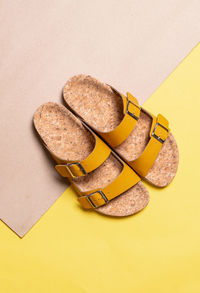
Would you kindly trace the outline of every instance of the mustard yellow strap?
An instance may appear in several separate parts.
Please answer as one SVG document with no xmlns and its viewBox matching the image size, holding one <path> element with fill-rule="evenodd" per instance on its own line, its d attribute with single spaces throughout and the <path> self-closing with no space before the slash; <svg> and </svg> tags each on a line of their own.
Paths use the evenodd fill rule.
<svg viewBox="0 0 200 293">
<path fill-rule="evenodd" d="M 87 158 L 86 158 L 82 161 L 68 161 L 62 164 L 57 165 L 55 166 L 56 170 L 60 173 L 61 176 L 70 178 L 72 179 L 77 177 L 84 176 L 86 175 L 100 166 L 109 156 L 111 152 L 110 148 L 99 138 L 94 134 L 96 141 L 95 146 L 93 150 Z"/>
<path fill-rule="evenodd" d="M 110 145 L 114 148 L 121 144 L 130 134 L 134 128 L 140 115 L 140 109 L 141 109 L 136 98 L 129 93 L 127 93 L 127 97 L 126 97 L 118 92 L 113 88 L 111 87 L 116 93 L 120 95 L 123 100 L 124 110 L 123 108 L 124 113 L 124 117 L 120 124 L 112 131 L 110 132 L 102 132 L 98 131 L 98 134 L 105 139 L 108 143 Z"/>
<path fill-rule="evenodd" d="M 141 180 L 140 178 L 128 165 L 124 164 L 123 169 L 119 176 L 110 184 L 109 185 L 102 189 L 97 189 L 90 191 L 82 193 L 83 192 L 78 192 L 80 196 L 78 199 L 83 208 L 88 209 L 96 208 L 104 205 L 121 194 L 129 189 Z"/>
<path fill-rule="evenodd" d="M 129 165 L 140 175 L 144 177 L 146 176 L 153 165 L 161 149 L 162 145 L 168 136 L 169 130 L 169 124 L 167 120 L 160 113 L 157 118 L 154 115 L 151 129 L 150 134 L 150 139 L 145 149 L 138 159 L 134 160 L 136 161 L 129 162 Z"/>
</svg>

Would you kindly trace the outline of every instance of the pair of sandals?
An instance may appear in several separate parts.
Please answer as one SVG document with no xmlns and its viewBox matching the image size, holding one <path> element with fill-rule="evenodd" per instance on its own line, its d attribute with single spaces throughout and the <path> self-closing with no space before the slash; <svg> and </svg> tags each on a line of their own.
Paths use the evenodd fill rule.
<svg viewBox="0 0 200 293">
<path fill-rule="evenodd" d="M 169 122 L 160 114 L 156 117 L 140 107 L 135 97 L 128 92 L 126 97 L 112 87 L 86 75 L 79 75 L 71 78 L 65 85 L 63 94 L 67 107 L 62 105 L 50 102 L 39 107 L 34 116 L 34 125 L 44 144 L 57 163 L 55 167 L 61 176 L 68 178 L 78 195 L 78 201 L 84 209 L 93 209 L 102 214 L 119 217 L 132 215 L 143 209 L 149 203 L 149 195 L 148 191 L 141 181 L 141 177 L 156 186 L 163 187 L 169 184 L 175 176 L 178 166 L 178 150 L 176 142 L 169 129 Z"/>
</svg>

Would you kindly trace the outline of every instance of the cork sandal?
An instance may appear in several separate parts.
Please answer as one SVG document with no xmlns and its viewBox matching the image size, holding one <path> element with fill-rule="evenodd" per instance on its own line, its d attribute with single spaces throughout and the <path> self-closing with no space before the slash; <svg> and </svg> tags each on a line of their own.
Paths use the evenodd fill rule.
<svg viewBox="0 0 200 293">
<path fill-rule="evenodd" d="M 139 176 L 125 163 L 115 155 L 107 145 L 91 130 L 68 110 L 64 106 L 54 103 L 47 103 L 39 107 L 34 116 L 34 125 L 42 141 L 56 162 L 56 169 L 62 177 L 67 177 L 78 194 L 78 200 L 84 209 L 94 209 L 98 212 L 107 215 L 120 217 L 135 214 L 144 208 L 149 203 L 149 195 L 147 190 L 141 181 Z"/>
<path fill-rule="evenodd" d="M 100 82 L 90 76 L 83 75 L 79 75 L 71 78 L 66 84 L 63 91 L 63 95 L 68 108 L 80 118 L 110 145 L 118 155 L 141 176 L 154 185 L 161 187 L 168 185 L 172 180 L 177 172 L 178 162 L 178 150 L 176 142 L 173 136 L 169 130 L 168 121 L 160 114 L 156 117 L 140 107 L 137 100 L 128 92 L 127 97 L 120 93 L 110 86 Z"/>
</svg>

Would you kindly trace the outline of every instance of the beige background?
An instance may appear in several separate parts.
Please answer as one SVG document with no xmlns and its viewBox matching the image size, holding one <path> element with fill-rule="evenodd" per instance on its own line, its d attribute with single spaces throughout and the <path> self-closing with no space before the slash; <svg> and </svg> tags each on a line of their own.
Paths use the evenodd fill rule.
<svg viewBox="0 0 200 293">
<path fill-rule="evenodd" d="M 20 236 L 24 235 L 31 227 L 62 193 L 68 185 L 55 173 L 52 161 L 41 147 L 32 127 L 32 116 L 37 107 L 44 102 L 51 101 L 61 102 L 61 91 L 66 80 L 74 74 L 83 73 L 90 74 L 112 85 L 122 91 L 128 90 L 133 92 L 139 99 L 142 104 L 149 96 L 197 43 L 200 35 L 200 23 L 199 19 L 200 1 L 173 0 L 167 1 L 154 0 L 126 1 L 76 1 L 72 0 L 48 1 L 20 1 L 0 0 L 0 135 L 1 139 L 0 150 L 1 155 L 0 174 L 0 218 Z"/>
</svg>

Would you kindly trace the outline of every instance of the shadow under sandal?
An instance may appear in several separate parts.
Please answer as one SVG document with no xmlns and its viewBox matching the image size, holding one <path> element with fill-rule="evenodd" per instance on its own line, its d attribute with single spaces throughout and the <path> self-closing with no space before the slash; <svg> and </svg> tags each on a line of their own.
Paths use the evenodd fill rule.
<svg viewBox="0 0 200 293">
<path fill-rule="evenodd" d="M 83 208 L 88 209 L 95 209 L 96 211 L 106 215 L 122 217 L 134 214 L 143 209 L 149 203 L 149 193 L 141 181 L 139 176 L 125 163 L 121 161 L 101 139 L 96 136 L 92 130 L 78 119 L 67 109 L 64 106 L 54 103 L 49 102 L 39 107 L 34 116 L 34 124 L 36 129 L 44 144 L 55 160 L 57 164 L 56 169 L 63 177 L 67 177 L 78 194 L 78 199 Z"/>
<path fill-rule="evenodd" d="M 123 160 L 141 176 L 154 185 L 161 187 L 168 185 L 174 177 L 177 171 L 179 158 L 177 145 L 175 140 L 169 129 L 168 121 L 160 114 L 156 117 L 140 107 L 136 98 L 129 93 L 125 96 L 110 86 L 101 82 L 90 76 L 82 75 L 78 75 L 71 78 L 66 84 L 63 91 L 64 98 L 68 108 L 106 141 Z"/>
</svg>

